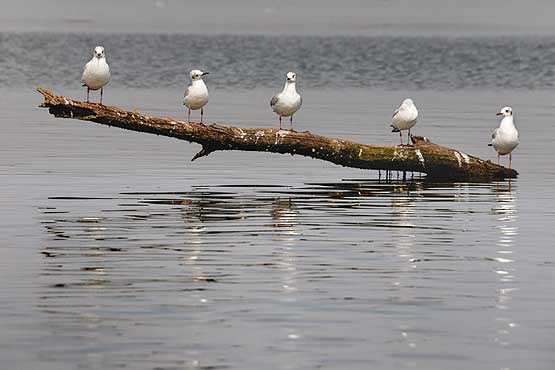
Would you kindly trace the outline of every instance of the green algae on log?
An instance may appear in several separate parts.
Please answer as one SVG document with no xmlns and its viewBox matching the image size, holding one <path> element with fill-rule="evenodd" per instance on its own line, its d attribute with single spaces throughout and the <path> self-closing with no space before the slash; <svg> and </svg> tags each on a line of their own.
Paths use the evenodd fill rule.
<svg viewBox="0 0 555 370">
<path fill-rule="evenodd" d="M 438 145 L 423 137 L 412 137 L 413 145 L 407 146 L 387 146 L 367 145 L 345 140 L 316 135 L 307 131 L 300 132 L 270 128 L 245 128 L 216 124 L 204 124 L 181 121 L 171 118 L 162 118 L 145 115 L 135 111 L 129 111 L 116 107 L 78 101 L 54 93 L 46 89 L 36 88 L 44 97 L 44 102 L 39 106 L 49 108 L 49 112 L 56 117 L 67 118 L 89 121 L 130 130 L 166 136 L 201 144 L 203 148 L 191 159 L 194 160 L 220 150 L 236 150 L 266 152 L 306 156 L 348 167 L 377 170 L 411 172 L 421 172 L 427 174 L 427 178 L 455 181 L 487 181 L 518 177 L 516 171 L 467 154 L 463 152 Z"/>
</svg>

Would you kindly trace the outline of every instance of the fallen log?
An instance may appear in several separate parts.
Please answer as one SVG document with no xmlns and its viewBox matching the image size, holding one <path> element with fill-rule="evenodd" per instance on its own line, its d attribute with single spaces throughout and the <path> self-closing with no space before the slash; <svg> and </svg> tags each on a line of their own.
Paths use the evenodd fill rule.
<svg viewBox="0 0 555 370">
<path fill-rule="evenodd" d="M 407 146 L 383 146 L 369 145 L 316 135 L 307 131 L 300 132 L 270 128 L 242 128 L 217 124 L 204 124 L 181 121 L 170 118 L 162 118 L 145 115 L 135 111 L 129 111 L 116 107 L 83 102 L 57 95 L 46 89 L 36 88 L 44 97 L 44 102 L 39 106 L 49 108 L 49 112 L 56 117 L 67 118 L 89 121 L 130 130 L 166 136 L 201 144 L 202 148 L 191 160 L 195 160 L 218 150 L 234 150 L 267 152 L 305 156 L 322 160 L 348 167 L 377 170 L 426 173 L 428 178 L 455 181 L 486 181 L 518 177 L 516 171 L 467 154 L 463 152 L 435 144 L 423 137 L 412 137 L 413 145 Z"/>
</svg>

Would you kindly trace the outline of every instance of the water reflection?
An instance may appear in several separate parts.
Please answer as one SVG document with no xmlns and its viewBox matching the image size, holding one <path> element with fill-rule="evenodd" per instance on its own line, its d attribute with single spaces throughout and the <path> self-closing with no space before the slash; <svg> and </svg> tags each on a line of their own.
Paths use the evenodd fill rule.
<svg viewBox="0 0 555 370">
<path fill-rule="evenodd" d="M 508 346 L 510 343 L 510 338 L 512 330 L 519 325 L 510 317 L 511 302 L 513 298 L 513 294 L 517 289 L 515 286 L 516 276 L 515 259 L 514 249 L 515 239 L 518 233 L 518 227 L 516 226 L 517 216 L 517 198 L 516 187 L 510 181 L 506 183 L 494 184 L 493 188 L 496 198 L 496 203 L 492 210 L 496 218 L 497 239 L 497 255 L 494 259 L 497 264 L 495 269 L 500 285 L 498 289 L 497 306 L 499 310 L 499 314 L 497 318 L 498 326 L 497 334 L 495 338 L 495 342 L 502 346 Z"/>
<path fill-rule="evenodd" d="M 421 186 L 411 188 L 407 186 L 399 185 L 392 189 L 395 195 L 391 200 L 391 212 L 393 224 L 392 226 L 396 226 L 392 233 L 392 237 L 399 251 L 399 257 L 410 259 L 412 258 L 412 249 L 416 235 L 413 229 L 416 226 L 415 221 L 415 211 L 416 199 L 415 195 Z"/>
<path fill-rule="evenodd" d="M 112 198 L 100 199 L 53 197 L 41 211 L 47 237 L 44 241 L 42 283 L 37 306 L 48 319 L 47 335 L 66 345 L 65 351 L 74 351 L 76 363 L 90 367 L 99 363 L 78 356 L 79 351 L 105 354 L 115 345 L 125 357 L 146 361 L 153 367 L 229 366 L 229 338 L 235 339 L 238 349 L 255 346 L 300 362 L 299 351 L 307 346 L 341 349 L 347 343 L 363 343 L 371 339 L 363 334 L 381 330 L 381 335 L 372 336 L 375 345 L 402 357 L 404 366 L 413 365 L 412 354 L 438 335 L 457 332 L 456 328 L 431 328 L 427 317 L 465 308 L 490 321 L 480 310 L 491 298 L 491 284 L 498 285 L 496 345 L 506 346 L 515 323 L 509 312 L 516 276 L 513 253 L 517 214 L 515 184 L 435 184 L 422 181 L 385 182 L 355 179 L 334 183 L 315 183 L 289 187 L 226 185 L 194 188 L 186 192 L 121 193 Z M 497 237 L 497 257 L 482 248 L 475 235 L 486 236 Z M 251 343 L 243 332 L 255 333 L 260 343 Z M 143 353 L 156 342 L 160 352 Z M 325 329 L 330 324 L 339 332 L 333 336 Z M 363 350 L 349 356 L 366 358 Z M 55 350 L 46 357 L 55 362 Z M 494 276 L 489 263 L 496 263 Z M 479 284 L 465 284 L 474 278 Z M 207 359 L 206 354 L 221 353 Z M 73 333 L 71 340 L 64 333 Z"/>
<path fill-rule="evenodd" d="M 282 272 L 282 288 L 284 292 L 289 293 L 298 291 L 297 282 L 296 252 L 295 247 L 297 246 L 299 234 L 298 229 L 298 221 L 299 211 L 292 201 L 290 196 L 285 199 L 279 198 L 275 199 L 272 203 L 270 212 L 272 220 L 272 226 L 281 229 L 281 232 L 276 233 L 273 238 L 275 249 L 273 255 L 277 261 L 277 264 Z M 286 300 L 295 300 L 291 296 Z"/>
</svg>

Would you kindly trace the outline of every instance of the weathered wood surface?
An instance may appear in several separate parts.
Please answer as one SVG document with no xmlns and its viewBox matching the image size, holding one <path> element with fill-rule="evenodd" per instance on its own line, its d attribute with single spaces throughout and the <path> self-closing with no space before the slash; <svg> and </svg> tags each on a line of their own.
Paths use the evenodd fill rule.
<svg viewBox="0 0 555 370">
<path fill-rule="evenodd" d="M 460 151 L 437 145 L 422 137 L 413 137 L 413 146 L 385 146 L 369 145 L 316 135 L 307 131 L 300 132 L 270 128 L 242 128 L 217 124 L 203 124 L 150 116 L 116 107 L 83 102 L 57 95 L 45 89 L 36 88 L 44 97 L 44 102 L 39 106 L 49 108 L 50 113 L 57 117 L 78 119 L 126 129 L 171 137 L 201 144 L 202 150 L 194 156 L 192 160 L 202 157 L 219 150 L 235 150 L 267 152 L 305 156 L 330 162 L 344 166 L 365 169 L 426 173 L 428 178 L 456 181 L 484 181 L 508 178 L 514 178 L 518 175 L 516 171 L 470 155 Z"/>
</svg>

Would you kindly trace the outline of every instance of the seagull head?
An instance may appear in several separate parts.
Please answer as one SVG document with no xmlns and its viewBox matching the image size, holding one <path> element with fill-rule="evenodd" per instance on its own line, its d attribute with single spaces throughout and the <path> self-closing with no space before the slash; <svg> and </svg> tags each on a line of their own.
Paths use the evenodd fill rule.
<svg viewBox="0 0 555 370">
<path fill-rule="evenodd" d="M 288 83 L 296 82 L 296 73 L 292 72 L 288 72 L 286 75 L 286 79 Z"/>
<path fill-rule="evenodd" d="M 413 100 L 411 98 L 407 98 L 403 100 L 402 105 L 409 106 L 413 106 L 414 104 Z"/>
<path fill-rule="evenodd" d="M 501 116 L 508 117 L 506 116 L 511 116 L 513 115 L 513 111 L 511 107 L 506 106 L 502 108 L 501 109 L 496 115 Z"/>
<path fill-rule="evenodd" d="M 96 46 L 94 50 L 94 57 L 99 58 L 103 58 L 105 55 L 104 47 L 100 46 Z"/>
<path fill-rule="evenodd" d="M 204 72 L 200 70 L 196 69 L 190 72 L 191 81 L 202 80 L 203 76 L 207 75 L 210 73 L 208 72 Z"/>
</svg>

